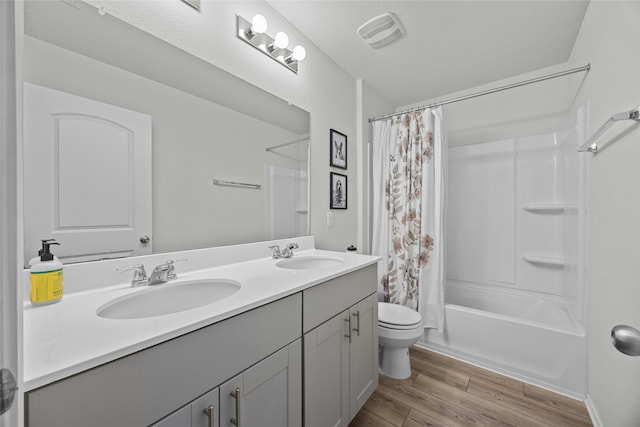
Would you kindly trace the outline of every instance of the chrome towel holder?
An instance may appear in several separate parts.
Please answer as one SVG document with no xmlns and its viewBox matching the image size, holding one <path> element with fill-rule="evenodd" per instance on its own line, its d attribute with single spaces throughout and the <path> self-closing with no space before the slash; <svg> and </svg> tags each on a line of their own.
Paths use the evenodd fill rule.
<svg viewBox="0 0 640 427">
<path fill-rule="evenodd" d="M 634 120 L 640 123 L 640 107 L 622 112 L 613 115 L 583 144 L 578 148 L 577 152 L 589 152 L 596 153 L 598 150 L 597 139 L 605 133 L 615 122 L 623 120 Z"/>
<path fill-rule="evenodd" d="M 239 182 L 223 180 L 215 179 L 214 177 L 213 181 L 212 181 L 214 185 L 222 186 L 239 187 L 244 188 L 255 189 L 259 190 L 262 186 L 259 184 L 255 184 Z"/>
</svg>

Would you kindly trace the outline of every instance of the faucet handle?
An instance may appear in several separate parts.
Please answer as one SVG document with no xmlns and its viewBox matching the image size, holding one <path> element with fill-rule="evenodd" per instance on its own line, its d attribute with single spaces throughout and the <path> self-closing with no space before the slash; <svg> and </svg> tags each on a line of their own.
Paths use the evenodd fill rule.
<svg viewBox="0 0 640 427">
<path fill-rule="evenodd" d="M 272 257 L 273 259 L 277 259 L 282 257 L 282 252 L 279 246 L 278 245 L 274 245 L 272 246 L 268 246 L 270 247 L 268 248 L 273 250 L 273 254 Z"/>
<path fill-rule="evenodd" d="M 174 264 L 188 261 L 188 259 L 180 259 L 172 260 L 174 259 L 170 259 L 166 261 L 164 265 L 166 265 L 168 273 L 167 274 L 167 279 L 169 280 L 173 280 L 177 278 L 177 275 L 175 271 L 175 267 Z"/>
<path fill-rule="evenodd" d="M 128 266 L 122 267 L 116 269 L 117 272 L 124 272 L 134 270 L 133 277 L 131 282 L 131 286 L 133 287 L 141 285 L 146 284 L 147 280 L 147 277 L 144 265 L 140 264 L 136 264 Z"/>
<path fill-rule="evenodd" d="M 297 243 L 293 242 L 294 243 L 290 243 L 287 245 L 287 249 L 291 250 L 296 249 L 300 248 L 299 247 L 299 245 Z"/>
</svg>

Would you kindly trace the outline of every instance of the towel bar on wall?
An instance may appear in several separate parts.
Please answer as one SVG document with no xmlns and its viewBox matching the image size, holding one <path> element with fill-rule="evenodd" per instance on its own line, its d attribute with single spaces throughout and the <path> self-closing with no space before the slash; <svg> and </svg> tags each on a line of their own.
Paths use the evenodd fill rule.
<svg viewBox="0 0 640 427">
<path fill-rule="evenodd" d="M 615 114 L 610 117 L 608 121 L 604 124 L 582 145 L 578 148 L 578 152 L 589 152 L 596 153 L 598 150 L 597 139 L 605 133 L 615 122 L 623 120 L 631 120 L 640 121 L 640 107 L 627 111 Z"/>
<path fill-rule="evenodd" d="M 261 189 L 261 185 L 259 184 L 254 184 L 238 182 L 215 179 L 214 177 L 213 182 L 214 185 L 224 186 L 228 186 L 245 188 L 256 189 Z"/>
</svg>

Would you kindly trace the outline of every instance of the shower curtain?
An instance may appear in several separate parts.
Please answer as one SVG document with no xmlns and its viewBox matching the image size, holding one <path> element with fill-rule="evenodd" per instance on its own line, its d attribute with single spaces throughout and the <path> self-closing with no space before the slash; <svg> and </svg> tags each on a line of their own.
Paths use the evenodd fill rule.
<svg viewBox="0 0 640 427">
<path fill-rule="evenodd" d="M 425 328 L 436 328 L 442 331 L 444 324 L 444 224 L 444 171 L 446 147 L 443 125 L 442 107 L 436 107 L 373 122 L 373 160 L 372 164 L 373 210 L 372 253 L 382 258 L 378 268 L 378 293 L 382 295 L 384 301 L 408 306 L 421 314 Z"/>
</svg>

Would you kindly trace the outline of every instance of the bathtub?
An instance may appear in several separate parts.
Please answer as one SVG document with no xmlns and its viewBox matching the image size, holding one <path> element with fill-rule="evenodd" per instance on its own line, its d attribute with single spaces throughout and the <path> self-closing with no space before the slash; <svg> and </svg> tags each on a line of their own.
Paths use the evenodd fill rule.
<svg viewBox="0 0 640 427">
<path fill-rule="evenodd" d="M 423 337 L 417 345 L 490 370 L 578 399 L 584 399 L 586 394 L 586 338 L 584 329 L 570 314 L 560 300 L 547 299 L 518 291 L 452 280 L 448 280 L 446 286 L 445 325 L 443 333 L 427 328 Z"/>
</svg>

